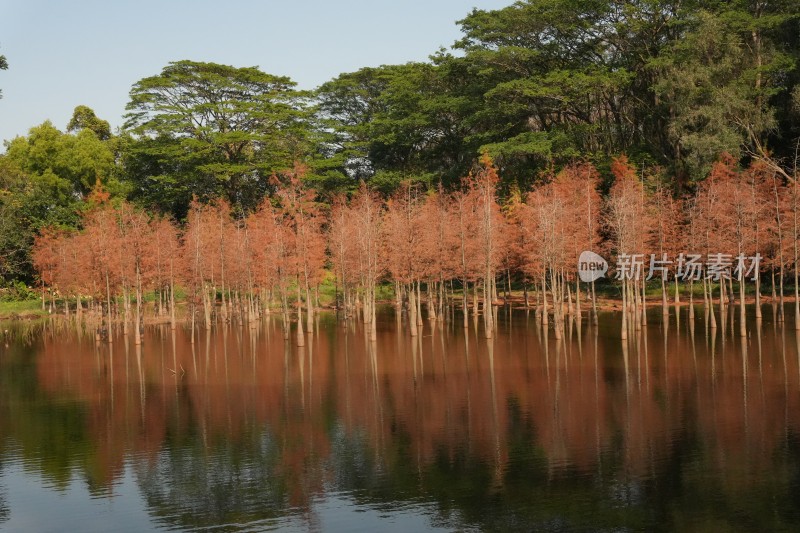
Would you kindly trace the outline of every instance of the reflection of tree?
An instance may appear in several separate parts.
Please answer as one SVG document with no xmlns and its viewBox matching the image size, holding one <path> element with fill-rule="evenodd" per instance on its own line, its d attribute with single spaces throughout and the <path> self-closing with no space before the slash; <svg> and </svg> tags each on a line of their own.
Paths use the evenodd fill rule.
<svg viewBox="0 0 800 533">
<path fill-rule="evenodd" d="M 3 522 L 7 521 L 10 515 L 10 510 L 7 505 L 6 498 L 6 491 L 2 484 L 3 472 L 9 451 L 6 445 L 8 441 L 4 436 L 0 436 L 0 526 Z M 2 423 L 2 419 L 0 419 L 0 424 Z M 0 402 L 2 402 L 1 398 Z"/>
<path fill-rule="evenodd" d="M 13 438 L 25 465 L 36 470 L 53 486 L 63 490 L 68 486 L 74 469 L 91 456 L 91 444 L 86 433 L 86 423 L 84 405 L 67 397 L 56 402 L 40 385 L 35 355 L 42 349 L 41 339 L 35 343 L 30 343 L 27 329 L 20 333 L 22 341 L 13 343 L 3 354 L 3 370 L 0 374 L 0 425 L 3 429 L 4 439 Z"/>
<path fill-rule="evenodd" d="M 8 520 L 10 516 L 10 511 L 6 503 L 5 494 L 4 490 L 0 489 L 0 524 Z"/>
<path fill-rule="evenodd" d="M 255 431 L 245 436 L 219 440 L 205 449 L 199 435 L 180 446 L 167 445 L 154 461 L 141 461 L 135 465 L 138 482 L 151 512 L 162 524 L 174 527 L 206 527 L 222 524 L 244 524 L 278 518 L 284 514 L 288 499 L 286 481 L 280 471 L 280 457 L 277 445 L 269 433 Z"/>
<path fill-rule="evenodd" d="M 735 527 L 793 529 L 800 519 L 794 496 L 800 488 L 800 419 L 800 361 L 793 357 L 775 365 L 768 355 L 780 352 L 780 337 L 764 334 L 761 366 L 754 348 L 745 368 L 738 343 L 730 341 L 711 350 L 700 330 L 694 346 L 689 336 L 673 337 L 665 345 L 656 327 L 629 340 L 627 364 L 617 337 L 601 334 L 619 329 L 601 317 L 599 336 L 590 331 L 547 344 L 548 332 L 517 327 L 494 337 L 492 369 L 488 345 L 477 330 L 434 331 L 439 338 L 412 338 L 383 331 L 374 344 L 353 324 L 320 321 L 319 331 L 302 351 L 283 341 L 279 324 L 249 331 L 210 332 L 194 349 L 179 331 L 174 342 L 168 330 L 150 330 L 140 352 L 115 345 L 113 359 L 107 346 L 65 335 L 11 345 L 0 359 L 0 422 L 6 442 L 14 442 L 26 466 L 60 488 L 80 476 L 94 496 L 112 493 L 126 463 L 131 464 L 151 516 L 164 527 L 210 527 L 222 524 L 263 524 L 298 517 L 311 528 L 320 499 L 335 492 L 359 506 L 387 513 L 399 507 L 430 515 L 433 524 L 458 529 L 691 529 L 698 515 L 706 517 L 710 529 Z M 188 371 L 181 377 L 170 370 L 182 367 Z"/>
</svg>

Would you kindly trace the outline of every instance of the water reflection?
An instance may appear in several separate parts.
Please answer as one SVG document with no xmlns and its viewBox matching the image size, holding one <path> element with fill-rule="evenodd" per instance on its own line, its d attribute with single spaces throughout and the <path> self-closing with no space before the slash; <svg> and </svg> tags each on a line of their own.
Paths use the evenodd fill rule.
<svg viewBox="0 0 800 533">
<path fill-rule="evenodd" d="M 0 357 L 0 521 L 13 529 L 31 518 L 11 496 L 35 480 L 34 499 L 86 490 L 68 514 L 76 524 L 93 518 L 89 501 L 139 500 L 122 520 L 131 528 L 228 528 L 373 529 L 391 524 L 408 529 L 574 529 L 794 528 L 800 524 L 800 438 L 800 337 L 766 317 L 749 323 L 749 336 L 741 337 L 731 306 L 713 327 L 709 313 L 653 310 L 647 327 L 633 328 L 623 341 L 617 315 L 571 323 L 561 340 L 526 311 L 499 310 L 499 334 L 487 341 L 476 322 L 463 327 L 461 318 L 427 321 L 415 338 L 390 309 L 382 315 L 375 341 L 358 320 L 340 321 L 333 315 L 319 315 L 301 348 L 285 337 L 282 318 L 269 316 L 257 327 L 223 325 L 191 335 L 182 329 L 150 328 L 141 347 L 120 336 L 108 343 L 54 321 L 16 326 Z"/>
</svg>

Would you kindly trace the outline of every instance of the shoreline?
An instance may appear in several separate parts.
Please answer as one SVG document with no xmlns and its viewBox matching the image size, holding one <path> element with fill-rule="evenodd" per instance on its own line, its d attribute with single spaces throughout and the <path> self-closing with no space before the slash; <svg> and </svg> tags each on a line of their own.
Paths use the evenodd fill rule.
<svg viewBox="0 0 800 533">
<path fill-rule="evenodd" d="M 37 308 L 36 310 L 28 309 L 17 311 L 0 311 L 0 321 L 32 321 L 54 316 L 65 317 L 66 315 L 59 308 L 54 312 Z M 530 299 L 531 305 L 525 306 L 524 296 L 513 291 L 509 298 L 499 298 L 493 302 L 493 307 L 504 307 L 510 305 L 513 310 L 536 310 L 535 302 Z M 597 301 L 597 312 L 620 312 L 622 308 L 622 299 L 599 297 Z M 151 325 L 170 324 L 170 316 L 144 316 L 145 325 Z M 667 308 L 679 307 L 684 308 L 690 305 L 688 297 L 684 296 L 676 303 L 672 295 L 667 301 Z M 644 301 L 647 308 L 662 307 L 662 301 L 660 296 L 652 296 Z M 774 298 L 770 295 L 761 295 L 761 304 L 779 304 L 779 297 Z M 591 300 L 582 300 L 581 305 L 581 312 L 586 313 L 592 310 Z M 395 299 L 386 299 L 375 302 L 383 306 L 395 306 Z M 337 307 L 332 305 L 321 305 L 319 310 L 337 312 Z M 755 296 L 748 294 L 745 298 L 745 305 L 755 305 Z M 784 303 L 793 303 L 796 299 L 793 295 L 784 295 Z M 453 304 L 455 310 L 460 311 L 461 307 L 460 299 L 454 299 Z M 177 323 L 188 322 L 189 318 L 182 315 L 176 318 Z M 692 305 L 703 305 L 702 295 L 700 298 L 695 297 Z M 38 307 L 41 301 L 35 300 L 25 302 L 11 302 L 15 304 L 35 303 Z M 728 301 L 726 305 L 731 306 L 739 306 L 738 299 L 732 302 Z M 719 296 L 715 295 L 712 305 L 719 306 Z M 186 303 L 177 303 L 178 311 L 185 309 Z M 280 315 L 280 310 L 273 310 L 271 314 Z M 76 313 L 72 312 L 69 316 L 74 317 Z M 552 310 L 552 300 L 548 305 Z M 89 311 L 84 310 L 86 314 L 91 316 Z M 114 323 L 122 323 L 121 319 Z M 425 309 L 424 301 L 421 308 Z"/>
</svg>

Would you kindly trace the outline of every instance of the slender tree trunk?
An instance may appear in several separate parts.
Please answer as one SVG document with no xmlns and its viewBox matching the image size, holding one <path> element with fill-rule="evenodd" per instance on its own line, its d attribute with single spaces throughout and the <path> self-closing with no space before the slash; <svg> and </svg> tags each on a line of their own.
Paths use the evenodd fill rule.
<svg viewBox="0 0 800 533">
<path fill-rule="evenodd" d="M 776 287 L 775 275 L 775 271 L 774 267 L 770 269 L 771 279 L 771 297 L 773 304 L 777 300 Z"/>
<path fill-rule="evenodd" d="M 646 293 L 646 281 L 644 276 L 642 276 L 641 285 L 641 327 L 647 327 L 647 318 Z"/>
<path fill-rule="evenodd" d="M 623 300 L 622 305 L 623 313 L 622 311 L 621 333 L 621 337 L 622 341 L 627 340 L 627 317 L 628 313 L 627 302 L 627 279 L 623 274 L 622 279 L 622 294 Z"/>
<path fill-rule="evenodd" d="M 313 310 L 310 289 L 307 283 L 305 288 L 306 296 L 306 311 L 307 315 L 306 320 L 306 330 L 309 334 L 313 333 Z"/>
<path fill-rule="evenodd" d="M 370 341 L 377 341 L 376 313 L 375 297 L 374 294 L 375 292 L 373 287 L 372 292 L 372 302 L 370 307 L 372 316 L 370 322 Z"/>
<path fill-rule="evenodd" d="M 709 299 L 710 321 L 710 328 L 714 331 L 717 327 L 717 323 L 715 317 L 714 307 L 713 302 L 713 293 L 711 292 L 711 288 L 709 288 Z M 723 311 L 721 307 L 721 318 L 722 320 Z"/>
<path fill-rule="evenodd" d="M 785 305 L 784 290 L 784 281 L 785 275 L 783 258 L 781 258 L 781 263 L 779 273 L 779 322 L 783 323 L 785 320 L 785 316 L 784 309 Z"/>
<path fill-rule="evenodd" d="M 639 283 L 637 279 L 631 279 L 632 283 L 629 284 L 633 293 L 633 310 L 634 314 L 633 319 L 634 329 L 638 331 L 641 329 L 640 299 Z"/>
<path fill-rule="evenodd" d="M 745 281 L 744 272 L 740 272 L 739 277 L 739 295 L 740 299 L 739 306 L 740 337 L 745 338 L 747 335 L 746 325 L 745 304 Z"/>
<path fill-rule="evenodd" d="M 423 326 L 424 322 L 422 317 L 421 306 L 421 292 L 420 283 L 418 280 L 416 283 L 416 288 L 417 320 L 417 326 Z"/>
<path fill-rule="evenodd" d="M 761 283 L 760 272 L 757 267 L 754 272 L 755 276 L 755 314 L 756 318 L 762 318 L 761 301 Z"/>
<path fill-rule="evenodd" d="M 105 275 L 107 295 L 107 330 L 108 342 L 111 343 L 113 342 L 112 320 L 112 315 L 111 296 L 109 276 L 107 269 Z"/>
<path fill-rule="evenodd" d="M 432 321 L 436 320 L 435 299 L 435 284 L 428 282 L 426 288 L 427 298 L 428 318 Z"/>
<path fill-rule="evenodd" d="M 129 294 L 128 290 L 127 285 L 123 285 L 123 333 L 126 337 L 129 333 L 129 311 L 130 305 Z"/>
<path fill-rule="evenodd" d="M 543 326 L 547 326 L 549 322 L 548 308 L 547 299 L 546 274 L 544 274 L 542 278 L 542 288 L 541 292 L 543 301 L 542 302 L 542 314 L 541 318 Z"/>
<path fill-rule="evenodd" d="M 554 311 L 554 333 L 556 339 L 561 339 L 563 335 L 563 297 L 561 284 L 562 280 L 556 271 L 551 271 L 551 286 Z"/>
<path fill-rule="evenodd" d="M 202 302 L 203 304 L 205 329 L 210 330 L 211 326 L 212 297 L 209 293 L 209 289 L 201 281 Z"/>
<path fill-rule="evenodd" d="M 413 282 L 412 282 L 408 290 L 409 304 L 409 319 L 410 333 L 412 337 L 416 337 L 418 335 L 417 314 L 417 310 L 416 295 Z"/>
<path fill-rule="evenodd" d="M 492 288 L 491 284 L 493 280 L 491 274 L 491 270 L 487 270 L 486 276 L 484 282 L 484 300 L 483 304 L 484 310 L 484 330 L 485 338 L 489 339 L 492 338 L 494 326 L 493 321 L 492 292 Z"/>
<path fill-rule="evenodd" d="M 794 271 L 794 290 L 795 330 L 800 331 L 800 290 L 798 286 L 798 282 L 800 277 L 798 271 L 800 264 L 798 264 L 798 236 L 798 211 L 798 185 L 797 180 L 798 176 L 795 176 L 793 187 L 793 235 Z"/>
<path fill-rule="evenodd" d="M 465 329 L 468 328 L 468 302 L 467 298 L 468 288 L 468 282 L 463 278 L 462 283 L 463 290 L 462 291 L 462 299 L 463 321 L 463 326 Z"/>
<path fill-rule="evenodd" d="M 174 274 L 171 266 L 170 283 L 170 305 L 169 303 L 170 311 L 170 321 L 171 329 L 174 330 L 176 329 L 176 315 L 175 304 L 176 306 L 175 297 Z"/>
<path fill-rule="evenodd" d="M 141 272 L 137 259 L 136 272 L 136 306 L 135 313 L 134 336 L 134 345 L 141 345 L 141 333 L 140 329 L 141 319 L 141 309 L 142 293 Z"/>
<path fill-rule="evenodd" d="M 302 312 L 302 300 L 300 282 L 298 275 L 296 293 L 297 299 L 297 346 L 300 347 L 304 346 L 305 342 L 304 338 Z"/>
</svg>

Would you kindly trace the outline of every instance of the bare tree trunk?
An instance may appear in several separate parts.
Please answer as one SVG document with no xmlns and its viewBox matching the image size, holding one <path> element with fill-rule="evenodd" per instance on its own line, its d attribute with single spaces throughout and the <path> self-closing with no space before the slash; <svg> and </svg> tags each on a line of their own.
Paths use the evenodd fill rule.
<svg viewBox="0 0 800 533">
<path fill-rule="evenodd" d="M 746 325 L 745 306 L 745 281 L 744 272 L 739 272 L 739 295 L 740 299 L 739 306 L 739 316 L 740 326 L 739 330 L 740 334 L 740 337 L 745 338 L 747 335 Z"/>
<path fill-rule="evenodd" d="M 306 311 L 307 315 L 306 324 L 306 330 L 309 334 L 313 333 L 313 307 L 311 297 L 310 289 L 307 283 L 305 288 L 306 296 Z"/>
<path fill-rule="evenodd" d="M 129 311 L 130 305 L 129 294 L 128 290 L 127 285 L 123 285 L 123 334 L 127 336 L 129 333 Z"/>
<path fill-rule="evenodd" d="M 622 279 L 622 295 L 623 299 L 622 306 L 621 338 L 623 340 L 627 340 L 627 316 L 628 312 L 627 303 L 628 305 L 627 296 L 627 281 L 625 276 L 623 274 Z"/>
<path fill-rule="evenodd" d="M 424 322 L 422 317 L 421 306 L 421 292 L 420 283 L 418 280 L 416 283 L 416 301 L 417 307 L 416 311 L 417 315 L 417 326 L 423 326 Z"/>
<path fill-rule="evenodd" d="M 134 336 L 134 345 L 141 345 L 141 334 L 140 330 L 141 318 L 142 309 L 141 311 L 142 291 L 141 272 L 137 259 L 136 272 L 136 306 L 135 313 Z"/>
<path fill-rule="evenodd" d="M 108 342 L 111 343 L 113 342 L 112 319 L 112 315 L 111 296 L 109 275 L 107 270 L 105 276 L 106 280 L 107 300 L 107 330 Z"/>
<path fill-rule="evenodd" d="M 462 282 L 462 299 L 463 321 L 463 326 L 465 329 L 468 328 L 468 302 L 467 297 L 468 287 L 468 283 L 465 278 Z"/>
<path fill-rule="evenodd" d="M 554 305 L 554 331 L 556 339 L 561 339 L 563 335 L 563 306 L 561 281 L 559 274 L 552 270 L 551 275 L 551 287 Z"/>
<path fill-rule="evenodd" d="M 638 331 L 641 329 L 640 299 L 639 283 L 637 279 L 631 279 L 632 283 L 629 284 L 633 293 L 633 309 L 634 314 L 633 319 L 634 329 Z"/>
<path fill-rule="evenodd" d="M 797 178 L 799 177 L 795 175 L 793 186 L 793 242 L 794 264 L 794 292 L 795 330 L 800 331 L 800 291 L 798 287 L 799 276 L 798 271 L 799 266 L 798 261 L 798 188 Z"/>
<path fill-rule="evenodd" d="M 427 298 L 428 318 L 432 321 L 436 320 L 435 299 L 435 284 L 428 282 L 426 288 Z"/>
<path fill-rule="evenodd" d="M 547 297 L 546 278 L 546 274 L 544 274 L 542 280 L 542 292 L 541 290 L 543 300 L 542 305 L 542 314 L 541 318 L 543 326 L 547 326 L 549 322 L 548 310 Z"/>
<path fill-rule="evenodd" d="M 288 341 L 290 337 L 290 318 L 288 298 L 287 290 L 285 285 L 280 287 L 281 299 L 283 332 L 284 340 Z"/>
<path fill-rule="evenodd" d="M 483 304 L 484 310 L 484 330 L 485 338 L 489 339 L 492 338 L 494 326 L 493 321 L 492 290 L 491 284 L 493 280 L 490 269 L 487 269 L 486 276 L 484 282 L 484 300 Z"/>
<path fill-rule="evenodd" d="M 760 273 L 758 268 L 756 268 L 754 273 L 756 277 L 755 282 L 755 314 L 756 318 L 762 318 L 761 301 L 761 282 Z"/>
<path fill-rule="evenodd" d="M 174 330 L 176 329 L 176 321 L 175 304 L 176 306 L 175 297 L 175 293 L 174 276 L 171 271 L 170 284 L 170 305 L 169 303 L 170 311 L 170 321 L 171 329 Z"/>
<path fill-rule="evenodd" d="M 709 297 L 710 323 L 711 321 L 710 328 L 714 331 L 717 327 L 717 322 L 715 316 L 713 301 L 713 293 L 711 293 L 711 289 L 709 287 Z M 724 321 L 723 310 L 721 307 L 721 320 L 722 318 Z"/>
<path fill-rule="evenodd" d="M 417 309 L 416 296 L 413 281 L 410 286 L 408 291 L 409 299 L 409 319 L 410 333 L 412 337 L 416 337 L 418 335 L 417 314 Z"/>
<path fill-rule="evenodd" d="M 305 344 L 303 328 L 302 309 L 302 300 L 300 282 L 298 275 L 297 282 L 297 287 L 296 291 L 297 301 L 297 346 L 301 348 Z"/>
<path fill-rule="evenodd" d="M 784 269 L 783 258 L 781 258 L 781 263 L 779 272 L 779 322 L 783 323 L 785 320 L 785 316 L 784 309 L 785 305 L 784 290 L 784 280 L 785 276 Z"/>
<path fill-rule="evenodd" d="M 646 281 L 644 276 L 642 276 L 641 285 L 641 310 L 640 327 L 647 327 L 646 302 Z"/>
<path fill-rule="evenodd" d="M 204 313 L 204 321 L 206 329 L 210 329 L 211 325 L 212 298 L 207 287 L 205 287 L 205 284 L 201 282 L 202 293 L 202 297 Z"/>
</svg>

